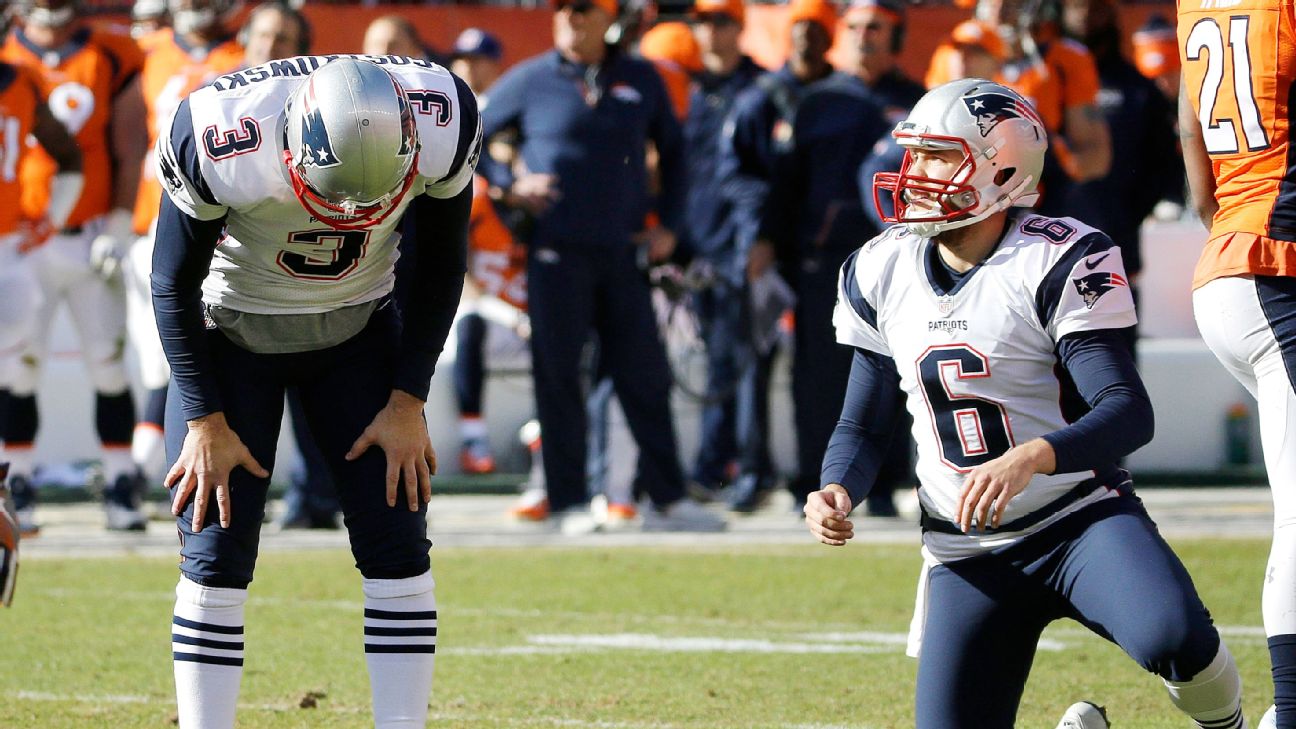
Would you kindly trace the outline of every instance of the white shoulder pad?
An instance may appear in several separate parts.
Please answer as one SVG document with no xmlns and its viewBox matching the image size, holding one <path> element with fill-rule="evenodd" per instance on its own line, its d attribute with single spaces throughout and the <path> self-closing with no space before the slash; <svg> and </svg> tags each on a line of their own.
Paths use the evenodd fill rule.
<svg viewBox="0 0 1296 729">
<path fill-rule="evenodd" d="M 160 128 L 155 147 L 155 154 L 157 177 L 162 183 L 168 197 L 181 211 L 194 218 L 201 220 L 213 220 L 224 216 L 228 209 L 221 199 L 214 194 L 206 183 L 197 150 L 199 144 L 192 121 L 189 100 L 184 100 L 172 113 L 170 117 Z"/>
<path fill-rule="evenodd" d="M 1054 341 L 1078 331 L 1125 328 L 1134 325 L 1137 321 L 1130 283 L 1125 272 L 1120 248 L 1105 233 L 1072 218 L 1050 218 L 1029 214 L 1018 225 L 1021 262 L 1026 266 L 1025 278 L 1032 285 L 1040 325 Z"/>
<path fill-rule="evenodd" d="M 911 235 L 903 226 L 896 225 L 871 240 L 849 257 L 843 265 L 838 280 L 838 299 L 834 310 L 833 321 L 840 343 L 873 351 L 891 357 L 891 351 L 881 331 L 878 314 L 884 300 L 886 284 L 890 281 L 905 239 Z"/>
</svg>

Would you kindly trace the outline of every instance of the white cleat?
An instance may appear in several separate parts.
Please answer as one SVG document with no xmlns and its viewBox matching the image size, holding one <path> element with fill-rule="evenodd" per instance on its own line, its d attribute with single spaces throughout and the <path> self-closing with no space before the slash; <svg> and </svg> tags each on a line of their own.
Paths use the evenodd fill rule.
<svg viewBox="0 0 1296 729">
<path fill-rule="evenodd" d="M 1109 729 L 1110 725 L 1106 715 L 1105 708 L 1086 701 L 1082 701 L 1071 705 L 1061 717 L 1056 729 Z"/>
<path fill-rule="evenodd" d="M 1257 725 L 1257 729 L 1276 729 L 1276 706 L 1271 705 L 1262 717 Z"/>
</svg>

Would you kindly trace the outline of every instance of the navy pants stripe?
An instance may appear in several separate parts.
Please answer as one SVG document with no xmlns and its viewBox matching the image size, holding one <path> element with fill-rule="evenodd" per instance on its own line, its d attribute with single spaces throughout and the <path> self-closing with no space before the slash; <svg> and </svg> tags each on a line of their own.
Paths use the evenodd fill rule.
<svg viewBox="0 0 1296 729">
<path fill-rule="evenodd" d="M 585 503 L 589 497 L 585 478 L 587 422 L 580 358 L 592 330 L 597 332 L 603 366 L 611 378 L 632 433 L 641 451 L 640 474 L 643 486 L 656 505 L 671 504 L 683 496 L 683 479 L 670 409 L 670 374 L 657 329 L 648 284 L 635 264 L 635 248 L 628 244 L 620 246 L 564 246 L 559 250 L 547 248 L 531 249 L 528 260 L 529 311 L 532 324 L 533 373 L 538 414 L 544 441 L 544 468 L 551 508 L 555 511 Z"/>
<path fill-rule="evenodd" d="M 995 553 L 940 565 L 931 570 L 924 634 L 917 679 L 916 712 L 918 729 L 1011 729 L 1041 633 L 1054 619 L 1071 618 L 1118 645 L 1146 670 L 1170 680 L 1183 681 L 1192 678 L 1209 664 L 1218 651 L 1220 638 L 1183 565 L 1162 538 L 1138 499 L 1132 496 L 1109 499 L 1089 506 L 1018 544 Z"/>
<path fill-rule="evenodd" d="M 357 567 L 367 579 L 399 579 L 420 575 L 430 568 L 425 505 L 417 512 L 410 512 L 399 497 L 397 507 L 387 507 L 385 491 L 386 456 L 379 448 L 371 448 L 355 461 L 345 461 L 345 453 L 390 398 L 400 325 L 391 305 L 376 310 L 364 330 L 346 342 L 324 350 L 280 355 L 256 354 L 240 348 L 217 330 L 207 331 L 226 420 L 263 467 L 273 469 L 286 387 L 296 386 L 308 425 L 336 483 Z M 181 539 L 181 571 L 190 579 L 205 586 L 245 588 L 252 579 L 269 482 L 237 467 L 230 477 L 231 526 L 221 528 L 213 497 L 201 533 L 191 531 L 193 499 L 177 521 Z M 179 405 L 181 398 L 173 389 L 168 398 L 165 432 L 169 464 L 177 459 L 187 430 Z"/>
</svg>

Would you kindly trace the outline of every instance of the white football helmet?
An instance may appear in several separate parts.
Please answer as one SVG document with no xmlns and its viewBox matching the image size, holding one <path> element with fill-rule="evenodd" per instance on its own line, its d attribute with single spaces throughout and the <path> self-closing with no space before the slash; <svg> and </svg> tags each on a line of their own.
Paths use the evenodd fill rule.
<svg viewBox="0 0 1296 729">
<path fill-rule="evenodd" d="M 19 13 L 23 18 L 24 23 L 36 26 L 51 28 L 61 28 L 75 20 L 79 9 L 79 0 L 24 0 L 16 4 Z"/>
<path fill-rule="evenodd" d="M 337 229 L 361 229 L 378 225 L 397 207 L 416 177 L 419 146 L 417 131 L 406 92 L 391 74 L 372 62 L 345 58 L 333 60 L 311 74 L 291 96 L 286 107 L 285 160 L 298 201 L 315 217 Z"/>
<path fill-rule="evenodd" d="M 221 24 L 225 18 L 236 6 L 236 0 L 168 0 L 168 7 L 175 33 L 182 36 Z"/>
<path fill-rule="evenodd" d="M 884 222 L 905 224 L 916 236 L 931 237 L 943 231 L 970 225 L 1011 206 L 1032 206 L 1038 199 L 1037 189 L 1047 147 L 1047 133 L 1037 112 L 1025 98 L 1006 86 L 983 79 L 961 79 L 930 89 L 892 133 L 898 144 L 907 148 L 899 173 L 877 173 L 874 177 L 874 201 Z M 963 150 L 964 161 L 947 180 L 909 174 L 914 148 Z M 923 193 L 936 196 L 940 208 L 910 206 L 909 193 Z M 881 205 L 881 193 L 891 192 L 896 213 L 887 217 Z"/>
</svg>

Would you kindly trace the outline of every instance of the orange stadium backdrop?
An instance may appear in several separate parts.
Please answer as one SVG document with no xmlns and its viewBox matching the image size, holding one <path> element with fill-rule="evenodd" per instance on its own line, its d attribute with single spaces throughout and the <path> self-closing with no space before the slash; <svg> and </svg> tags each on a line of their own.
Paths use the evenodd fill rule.
<svg viewBox="0 0 1296 729">
<path fill-rule="evenodd" d="M 550 10 L 462 5 L 413 6 L 407 4 L 365 7 L 357 5 L 312 4 L 308 1 L 303 10 L 313 25 L 315 53 L 354 52 L 359 50 L 365 28 L 376 17 L 389 13 L 404 16 L 414 23 L 427 43 L 437 50 L 448 49 L 459 32 L 473 26 L 489 30 L 499 37 L 505 49 L 505 64 L 511 64 L 551 47 Z M 924 7 L 920 5 L 911 9 L 908 34 L 902 66 L 912 78 L 923 78 L 932 52 L 957 23 L 969 17 L 970 12 L 947 5 Z M 744 48 L 755 60 L 769 68 L 779 65 L 786 54 L 785 5 L 749 5 L 746 14 L 747 23 L 743 37 Z M 1121 6 L 1121 28 L 1126 38 L 1153 13 L 1161 13 L 1173 22 L 1175 7 L 1173 3 L 1140 4 Z M 256 4 L 248 1 L 245 8 Z"/>
</svg>

